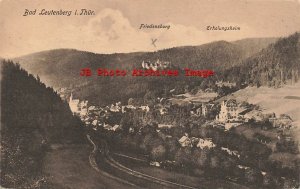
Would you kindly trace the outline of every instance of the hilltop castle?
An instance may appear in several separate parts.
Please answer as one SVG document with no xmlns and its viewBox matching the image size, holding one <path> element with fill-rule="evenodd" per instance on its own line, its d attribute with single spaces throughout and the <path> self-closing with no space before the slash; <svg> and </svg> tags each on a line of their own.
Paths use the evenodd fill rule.
<svg viewBox="0 0 300 189">
<path fill-rule="evenodd" d="M 171 64 L 170 62 L 166 61 L 160 61 L 158 58 L 156 62 L 144 61 L 142 63 L 142 67 L 145 69 L 151 69 L 155 71 L 159 69 L 164 69 L 170 66 Z"/>
</svg>

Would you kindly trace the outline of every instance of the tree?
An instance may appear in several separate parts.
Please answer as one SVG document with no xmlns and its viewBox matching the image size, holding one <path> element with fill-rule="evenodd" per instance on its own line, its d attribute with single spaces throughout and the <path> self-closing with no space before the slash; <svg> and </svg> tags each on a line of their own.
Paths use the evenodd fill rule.
<svg viewBox="0 0 300 189">
<path fill-rule="evenodd" d="M 166 156 L 166 150 L 165 146 L 161 145 L 160 145 L 158 146 L 157 146 L 153 148 L 152 148 L 151 152 L 150 156 L 151 154 L 151 159 L 155 161 L 161 161 L 165 160 Z"/>
<path fill-rule="evenodd" d="M 220 159 L 216 156 L 212 156 L 210 159 L 210 167 L 214 169 L 221 167 L 220 166 Z"/>
<path fill-rule="evenodd" d="M 252 168 L 248 168 L 245 172 L 245 179 L 246 179 L 248 183 L 255 185 L 261 185 L 262 183 L 263 178 L 261 173 L 259 173 L 261 172 L 257 170 Z"/>
<path fill-rule="evenodd" d="M 275 188 L 276 185 L 275 184 L 274 178 L 272 177 L 273 176 L 267 173 L 263 178 L 263 186 L 267 187 L 267 188 L 271 189 Z"/>
<path fill-rule="evenodd" d="M 154 92 L 150 90 L 148 91 L 147 92 L 144 96 L 144 103 L 150 106 L 153 106 L 155 104 L 156 100 L 156 96 Z"/>
<path fill-rule="evenodd" d="M 129 98 L 128 101 L 128 105 L 134 105 L 134 99 L 133 98 Z"/>
<path fill-rule="evenodd" d="M 180 145 L 176 139 L 174 138 L 167 139 L 169 138 L 167 138 L 166 142 L 167 154 L 167 158 L 171 160 L 174 160 L 175 156 L 175 155 L 177 151 L 180 147 Z"/>
<path fill-rule="evenodd" d="M 195 148 L 193 155 L 194 163 L 199 167 L 208 167 L 210 162 L 209 161 L 209 150 L 206 148 L 205 148 L 202 150 L 201 151 L 198 147 L 196 150 Z"/>
<path fill-rule="evenodd" d="M 175 158 L 174 158 L 177 165 L 182 165 L 180 166 L 186 165 L 191 163 L 192 155 L 192 153 L 191 148 L 187 147 L 183 148 L 179 148 L 175 155 Z"/>
<path fill-rule="evenodd" d="M 53 143 L 59 144 L 78 143 L 83 143 L 85 139 L 84 129 L 80 120 L 73 115 L 67 103 L 63 102 L 61 98 L 55 93 L 53 89 L 42 84 L 38 77 L 36 78 L 12 62 L 3 61 L 1 64 L 2 71 L 1 90 L 1 182 L 2 187 L 26 188 L 41 177 L 40 175 L 44 157 L 46 153 L 46 149 Z"/>
</svg>

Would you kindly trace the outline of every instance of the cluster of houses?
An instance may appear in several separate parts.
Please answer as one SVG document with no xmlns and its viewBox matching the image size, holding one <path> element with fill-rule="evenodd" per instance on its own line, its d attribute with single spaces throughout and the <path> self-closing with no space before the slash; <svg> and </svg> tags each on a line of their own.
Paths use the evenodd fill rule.
<svg viewBox="0 0 300 189">
<path fill-rule="evenodd" d="M 191 147 L 195 146 L 199 148 L 204 149 L 205 147 L 210 149 L 211 148 L 215 147 L 216 145 L 213 143 L 211 138 L 207 138 L 205 139 L 193 137 L 189 137 L 187 133 L 185 133 L 185 135 L 181 137 L 178 141 L 181 146 L 184 147 Z"/>
<path fill-rule="evenodd" d="M 104 121 L 103 120 L 107 119 L 111 114 L 115 113 L 119 113 L 123 114 L 124 113 L 130 109 L 135 110 L 139 110 L 143 112 L 147 112 L 150 110 L 149 106 L 145 105 L 140 106 L 126 105 L 121 105 L 121 102 L 118 102 L 109 106 L 103 107 L 92 106 L 88 106 L 88 101 L 86 100 L 81 101 L 78 99 L 74 98 L 72 92 L 69 99 L 69 106 L 71 110 L 74 115 L 78 115 L 81 119 L 86 125 L 92 125 L 95 130 L 99 127 L 103 127 L 104 129 L 109 130 L 115 131 L 119 129 L 120 129 L 120 125 L 116 124 L 112 125 L 109 124 Z"/>
<path fill-rule="evenodd" d="M 190 112 L 193 117 L 193 115 L 196 116 L 205 116 L 203 117 L 207 116 L 207 115 L 209 111 L 214 105 L 215 104 L 209 103 L 202 103 L 201 105 L 197 107 L 192 109 L 191 112 Z"/>
<path fill-rule="evenodd" d="M 216 147 L 216 144 L 213 143 L 212 138 L 204 138 L 189 137 L 188 134 L 183 135 L 178 141 L 182 147 L 196 147 L 202 149 L 206 148 L 209 149 Z M 234 156 L 240 158 L 240 153 L 239 155 L 238 151 L 230 150 L 229 148 L 221 147 L 221 150 L 232 156 Z"/>
<path fill-rule="evenodd" d="M 72 92 L 69 100 L 69 106 L 71 110 L 74 113 L 72 114 L 77 114 L 81 116 L 79 117 L 85 117 L 83 116 L 87 115 L 88 111 L 88 105 L 87 107 L 88 102 L 87 100 L 83 101 L 80 102 L 79 99 L 73 99 L 73 95 Z"/>
<path fill-rule="evenodd" d="M 268 119 L 271 124 L 275 127 L 284 128 L 291 128 L 293 120 L 289 116 L 285 115 L 281 115 L 277 117 L 273 114 L 262 114 L 262 112 L 243 106 L 234 99 L 229 99 L 221 102 L 220 110 L 218 115 L 216 115 L 215 122 L 219 125 L 224 126 L 225 130 L 229 130 L 230 128 L 238 126 L 252 119 L 259 121 Z M 109 106 L 104 107 L 88 106 L 88 101 L 86 100 L 80 101 L 79 99 L 75 99 L 71 93 L 69 100 L 69 105 L 71 110 L 74 114 L 79 115 L 82 120 L 86 122 L 86 124 L 91 124 L 95 125 L 97 123 L 95 121 L 98 117 L 106 115 L 111 112 L 118 113 L 125 113 L 129 109 L 135 110 L 138 109 L 147 112 L 150 110 L 150 107 L 146 105 L 137 106 L 129 105 L 121 105 L 121 102 L 118 102 Z M 195 104 L 194 108 L 190 109 L 190 115 L 193 116 L 207 116 L 207 115 L 215 105 L 215 104 L 207 102 L 208 103 L 202 103 L 199 105 Z M 160 114 L 163 115 L 168 113 L 168 106 L 170 109 L 170 105 L 165 102 L 163 106 L 161 101 L 165 101 L 167 99 L 161 98 L 159 103 L 154 107 L 159 110 Z"/>
</svg>

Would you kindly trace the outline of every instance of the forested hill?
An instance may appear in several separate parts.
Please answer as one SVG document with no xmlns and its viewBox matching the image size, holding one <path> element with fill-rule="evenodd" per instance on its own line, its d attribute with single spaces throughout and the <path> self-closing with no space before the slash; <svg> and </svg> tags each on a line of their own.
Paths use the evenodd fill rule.
<svg viewBox="0 0 300 189">
<path fill-rule="evenodd" d="M 46 150 L 51 144 L 82 143 L 84 135 L 80 120 L 73 116 L 67 103 L 62 101 L 58 95 L 54 92 L 52 88 L 47 87 L 37 78 L 20 68 L 20 66 L 11 62 L 3 61 L 1 63 L 2 76 L 1 85 L 1 186 L 9 188 L 31 188 L 31 184 L 35 182 L 39 178 L 43 160 Z"/>
<path fill-rule="evenodd" d="M 227 70 L 224 74 L 224 77 L 232 81 L 246 82 L 248 84 L 252 84 L 258 86 L 264 86 L 279 87 L 285 84 L 292 84 L 298 81 L 299 77 L 300 69 L 300 33 L 296 33 L 286 38 L 281 38 L 276 43 L 269 45 L 269 46 L 253 56 L 247 59 L 240 65 Z"/>
<path fill-rule="evenodd" d="M 275 40 L 267 38 L 268 39 L 247 39 L 235 42 L 218 41 L 198 46 L 192 46 L 178 47 L 152 52 L 146 52 L 107 54 L 98 54 L 70 49 L 60 49 L 40 52 L 21 57 L 14 59 L 15 61 L 19 62 L 21 66 L 34 75 L 39 75 L 46 84 L 55 88 L 66 87 L 71 89 L 76 98 L 83 99 L 88 99 L 91 104 L 106 105 L 118 101 L 126 102 L 130 98 L 139 98 L 144 96 L 146 92 L 150 90 L 159 93 L 178 87 L 180 92 L 188 85 L 192 88 L 202 83 L 205 79 L 197 77 L 193 79 L 189 77 L 129 77 L 96 77 L 97 68 L 118 69 L 124 69 L 129 72 L 135 68 L 142 69 L 142 61 L 155 61 L 158 59 L 171 62 L 171 66 L 167 69 L 181 69 L 185 68 L 196 69 L 213 69 L 218 74 L 236 65 L 239 65 L 248 57 L 259 52 L 262 48 L 266 47 Z M 92 77 L 79 77 L 80 68 L 90 68 L 94 74 Z M 215 77 L 215 79 L 223 79 L 221 78 Z"/>
<path fill-rule="evenodd" d="M 234 41 L 232 43 L 239 46 L 240 49 L 244 52 L 246 57 L 249 57 L 254 55 L 257 53 L 261 50 L 267 47 L 271 44 L 276 42 L 279 39 L 277 38 L 247 38 L 245 39 Z"/>
<path fill-rule="evenodd" d="M 55 87 L 68 87 L 74 84 L 74 79 L 76 79 L 76 86 L 88 82 L 84 79 L 78 77 L 80 69 L 84 67 L 88 67 L 95 71 L 97 68 L 120 69 L 132 70 L 134 68 L 141 68 L 141 63 L 143 60 L 148 61 L 155 61 L 159 59 L 162 61 L 170 61 L 173 67 L 178 68 L 207 69 L 212 69 L 217 71 L 221 71 L 225 69 L 239 64 L 246 58 L 258 52 L 269 45 L 270 43 L 274 42 L 274 38 L 268 38 L 264 39 L 247 39 L 234 42 L 219 41 L 197 46 L 176 47 L 168 49 L 152 52 L 125 53 L 107 54 L 99 54 L 69 49 L 61 49 L 39 52 L 13 59 L 20 63 L 22 67 L 29 71 L 31 73 L 40 76 L 42 81 L 45 81 L 49 85 Z"/>
</svg>

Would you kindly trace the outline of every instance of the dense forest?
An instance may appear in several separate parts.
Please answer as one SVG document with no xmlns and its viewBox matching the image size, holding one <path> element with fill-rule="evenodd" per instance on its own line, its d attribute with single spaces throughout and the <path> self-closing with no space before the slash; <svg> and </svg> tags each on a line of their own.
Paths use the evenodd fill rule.
<svg viewBox="0 0 300 189">
<path fill-rule="evenodd" d="M 285 84 L 292 84 L 298 81 L 299 77 L 300 69 L 300 33 L 296 33 L 286 38 L 282 38 L 278 40 L 275 44 L 272 44 L 255 55 L 245 60 L 244 63 L 239 66 L 236 66 L 224 72 L 224 77 L 231 81 L 245 82 L 248 84 L 252 84 L 258 86 L 262 86 L 279 87 Z"/>
<path fill-rule="evenodd" d="M 271 43 L 275 41 L 274 37 L 264 39 L 250 39 L 233 42 L 219 41 L 197 46 L 176 47 L 153 52 L 122 53 L 110 54 L 98 54 L 68 49 L 60 49 L 35 53 L 27 56 L 17 58 L 14 60 L 19 62 L 23 68 L 34 74 L 38 74 L 46 84 L 55 88 L 62 87 L 72 89 L 74 96 L 81 99 L 88 99 L 92 104 L 105 105 L 118 101 L 126 102 L 130 98 L 136 98 L 143 97 L 148 89 L 160 94 L 175 88 L 180 92 L 188 85 L 190 89 L 200 86 L 204 88 L 211 85 L 216 80 L 221 79 L 224 70 L 232 68 L 233 66 L 242 64 L 245 59 L 257 53 L 262 49 L 267 47 Z M 134 69 L 142 69 L 142 61 L 155 61 L 158 60 L 171 62 L 169 69 L 182 69 L 186 68 L 195 69 L 211 69 L 215 71 L 217 77 L 211 77 L 212 81 L 198 77 L 186 77 L 181 74 L 177 77 L 132 77 L 130 71 Z M 101 77 L 97 76 L 97 68 L 116 69 L 125 69 L 130 73 L 125 77 Z M 80 77 L 79 73 L 81 68 L 90 68 L 93 74 L 91 77 Z"/>
<path fill-rule="evenodd" d="M 66 144 L 82 143 L 84 140 L 84 134 L 82 125 L 79 119 L 72 114 L 67 103 L 61 100 L 61 99 L 52 88 L 46 86 L 40 81 L 39 76 L 35 77 L 21 68 L 19 64 L 15 64 L 10 61 L 1 61 L 2 78 L 1 83 L 1 186 L 12 188 L 35 188 L 38 182 L 42 180 L 41 171 L 44 157 L 51 144 Z"/>
<path fill-rule="evenodd" d="M 84 99 L 88 99 L 90 103 L 98 105 L 107 105 L 117 101 L 126 102 L 130 98 L 140 98 L 144 96 L 149 89 L 160 97 L 164 92 L 169 91 L 175 88 L 177 94 L 186 91 L 191 91 L 197 89 L 216 88 L 215 82 L 220 80 L 237 82 L 239 88 L 246 85 L 279 87 L 285 84 L 292 84 L 298 80 L 300 53 L 299 32 L 290 36 L 278 39 L 274 38 L 248 39 L 232 42 L 218 41 L 198 46 L 175 47 L 154 52 L 120 53 L 112 54 L 98 54 L 68 49 L 60 49 L 40 52 L 14 59 L 19 62 L 22 67 L 32 73 L 40 76 L 42 81 L 56 89 L 62 87 L 71 89 L 76 98 Z M 210 69 L 214 71 L 216 75 L 208 78 L 194 77 L 185 77 L 182 72 L 176 77 L 132 77 L 130 72 L 134 69 L 142 69 L 142 61 L 155 61 L 158 60 L 171 62 L 171 66 L 167 69 L 173 69 L 182 70 L 186 68 L 193 69 Z M 127 70 L 127 76 L 123 77 L 111 77 L 97 76 L 97 69 L 99 68 Z M 92 77 L 82 77 L 79 75 L 81 68 L 90 68 L 92 72 Z"/>
</svg>

